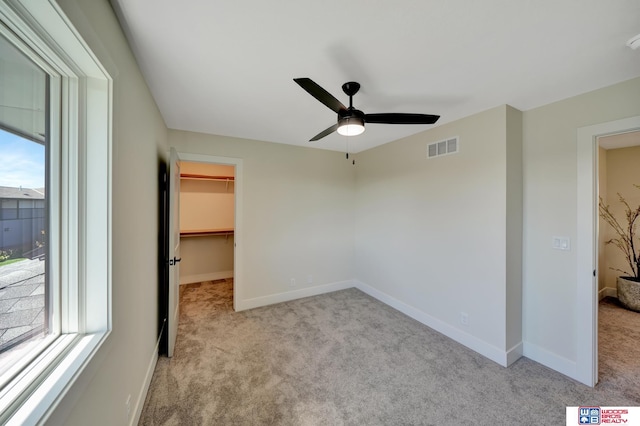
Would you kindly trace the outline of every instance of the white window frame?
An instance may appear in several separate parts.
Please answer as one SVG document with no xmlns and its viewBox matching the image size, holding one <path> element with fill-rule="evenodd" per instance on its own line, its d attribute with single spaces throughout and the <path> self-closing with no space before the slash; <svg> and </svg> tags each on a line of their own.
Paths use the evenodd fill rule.
<svg viewBox="0 0 640 426">
<path fill-rule="evenodd" d="M 50 134 L 51 153 L 60 152 L 60 158 L 51 162 L 48 197 L 60 201 L 50 208 L 50 241 L 54 242 L 47 259 L 54 269 L 51 277 L 53 300 L 61 315 L 52 324 L 54 334 L 26 365 L 21 365 L 14 378 L 0 390 L 0 423 L 27 425 L 44 422 L 98 350 L 108 339 L 111 328 L 111 195 L 112 79 L 54 0 L 3 0 L 0 4 L 0 32 L 20 48 L 50 75 L 51 85 L 60 96 L 51 100 L 51 105 L 60 105 L 59 109 L 52 107 Z"/>
</svg>

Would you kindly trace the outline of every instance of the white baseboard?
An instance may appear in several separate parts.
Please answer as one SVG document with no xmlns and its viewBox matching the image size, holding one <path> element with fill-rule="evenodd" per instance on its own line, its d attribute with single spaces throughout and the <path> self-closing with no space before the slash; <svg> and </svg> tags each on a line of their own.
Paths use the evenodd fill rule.
<svg viewBox="0 0 640 426">
<path fill-rule="evenodd" d="M 506 366 L 509 366 L 523 356 L 523 351 L 524 353 L 523 346 L 524 344 L 525 343 L 521 342 L 516 345 L 507 351 L 506 356 Z"/>
<path fill-rule="evenodd" d="M 207 281 L 211 281 L 229 278 L 232 278 L 234 275 L 234 271 L 232 270 L 230 271 L 222 271 L 203 274 L 190 275 L 186 276 L 180 278 L 180 285 L 193 283 L 197 283 Z"/>
<path fill-rule="evenodd" d="M 600 290 L 598 294 L 599 298 L 599 301 L 606 297 L 612 297 L 617 298 L 617 289 L 612 287 L 604 287 L 604 288 Z"/>
<path fill-rule="evenodd" d="M 281 293 L 244 300 L 238 300 L 236 304 L 236 311 L 241 311 L 274 304 L 322 294 L 350 288 L 354 287 L 354 282 L 350 280 L 317 286 L 304 288 Z"/>
<path fill-rule="evenodd" d="M 524 342 L 523 351 L 524 356 L 547 367 L 552 369 L 573 379 L 580 381 L 577 377 L 577 363 L 549 351 L 529 342 Z"/>
<path fill-rule="evenodd" d="M 468 334 L 416 308 L 396 299 L 391 296 L 355 279 L 356 288 L 414 319 L 446 336 L 484 356 L 500 365 L 506 367 L 520 357 L 522 349 L 521 344 L 516 346 L 508 351 L 504 351 L 482 340 Z"/>
<path fill-rule="evenodd" d="M 159 347 L 160 341 L 160 336 L 157 341 L 148 366 L 145 377 L 143 385 L 139 393 L 135 406 L 133 410 L 134 415 L 132 416 L 129 425 L 130 426 L 138 425 L 142 412 L 146 398 L 157 362 L 158 358 Z"/>
</svg>

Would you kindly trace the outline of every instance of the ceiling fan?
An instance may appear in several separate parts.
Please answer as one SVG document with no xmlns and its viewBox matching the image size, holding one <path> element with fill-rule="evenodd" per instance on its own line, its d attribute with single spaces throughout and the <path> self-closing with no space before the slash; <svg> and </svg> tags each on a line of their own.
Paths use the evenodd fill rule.
<svg viewBox="0 0 640 426">
<path fill-rule="evenodd" d="M 354 108 L 352 102 L 352 98 L 360 90 L 360 84 L 356 82 L 348 82 L 342 85 L 343 92 L 349 96 L 349 108 L 346 107 L 327 91 L 309 78 L 295 78 L 294 81 L 310 94 L 326 106 L 338 114 L 336 123 L 313 137 L 310 142 L 318 140 L 336 131 L 341 135 L 350 136 L 360 135 L 364 130 L 364 123 L 370 123 L 393 124 L 433 124 L 441 117 L 437 115 L 418 114 L 410 113 L 388 113 L 366 114 L 359 110 Z"/>
</svg>

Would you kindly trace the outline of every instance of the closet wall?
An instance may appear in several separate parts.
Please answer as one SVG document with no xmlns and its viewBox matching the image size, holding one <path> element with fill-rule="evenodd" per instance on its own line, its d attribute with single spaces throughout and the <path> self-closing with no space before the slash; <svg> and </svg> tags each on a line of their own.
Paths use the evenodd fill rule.
<svg viewBox="0 0 640 426">
<path fill-rule="evenodd" d="M 181 247 L 180 283 L 184 284 L 233 277 L 234 253 L 234 166 L 187 162 L 181 162 L 180 213 Z"/>
</svg>

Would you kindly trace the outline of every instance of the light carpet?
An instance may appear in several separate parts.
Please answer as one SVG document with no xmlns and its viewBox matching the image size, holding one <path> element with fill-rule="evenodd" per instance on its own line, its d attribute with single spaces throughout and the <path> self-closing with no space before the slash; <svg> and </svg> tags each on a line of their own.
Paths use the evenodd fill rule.
<svg viewBox="0 0 640 426">
<path fill-rule="evenodd" d="M 178 337 L 174 358 L 159 358 L 140 421 L 141 425 L 513 425 L 565 425 L 565 407 L 584 405 L 638 405 L 638 375 L 619 380 L 605 378 L 617 374 L 614 367 L 602 368 L 601 383 L 593 390 L 524 357 L 508 368 L 504 368 L 356 289 L 345 290 L 237 313 L 232 310 L 232 285 L 231 281 L 188 286 L 183 293 Z M 636 327 L 636 357 L 628 359 L 638 370 L 637 332 Z M 617 333 L 620 327 L 612 324 L 612 333 Z"/>
<path fill-rule="evenodd" d="M 597 388 L 602 391 L 615 390 L 621 391 L 625 396 L 635 401 L 635 405 L 640 405 L 640 313 L 623 308 L 616 299 L 607 297 L 599 303 L 599 381 Z"/>
</svg>

